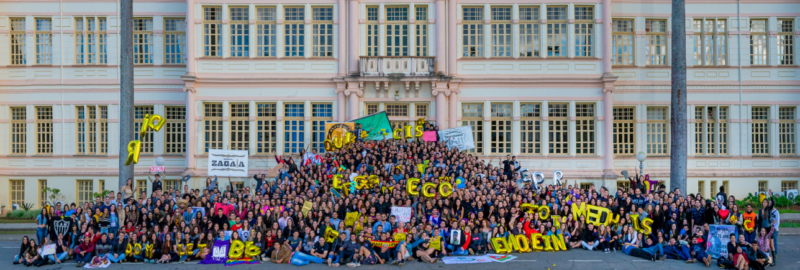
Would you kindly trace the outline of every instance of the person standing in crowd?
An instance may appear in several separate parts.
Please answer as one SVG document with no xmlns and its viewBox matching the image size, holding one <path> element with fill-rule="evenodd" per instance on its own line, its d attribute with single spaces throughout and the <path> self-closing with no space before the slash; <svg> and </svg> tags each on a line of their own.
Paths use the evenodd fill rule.
<svg viewBox="0 0 800 270">
<path fill-rule="evenodd" d="M 253 175 L 253 185 L 237 189 L 231 184 L 221 189 L 215 176 L 208 175 L 204 186 L 163 188 L 160 175 L 150 178 L 152 193 L 148 195 L 145 188 L 135 188 L 133 179 L 127 179 L 117 196 L 99 197 L 89 202 L 57 204 L 37 217 L 37 239 L 23 239 L 14 263 L 31 265 L 68 260 L 71 253 L 81 267 L 95 255 L 103 256 L 116 263 L 128 260 L 143 260 L 149 263 L 203 259 L 212 254 L 215 241 L 244 240 L 259 248 L 262 261 L 300 265 L 327 262 L 328 266 L 383 264 L 400 265 L 413 260 L 434 263 L 446 256 L 497 253 L 500 248 L 491 242 L 497 238 L 521 237 L 531 243 L 549 240 L 552 248 L 556 239 L 564 239 L 564 248 L 609 251 L 621 250 L 628 255 L 649 260 L 675 259 L 710 264 L 706 245 L 716 240 L 710 231 L 713 225 L 734 225 L 742 238 L 728 245 L 729 259 L 717 261 L 722 266 L 760 268 L 766 262 L 775 263 L 780 215 L 773 203 L 772 192 L 757 210 L 750 204 L 741 212 L 729 190 L 721 189 L 709 202 L 699 194 L 682 195 L 680 189 L 648 188 L 641 176 L 627 177 L 631 186 L 607 187 L 562 180 L 560 185 L 525 182 L 520 177 L 520 162 L 512 155 L 495 164 L 462 149 L 448 148 L 445 141 L 401 140 L 370 140 L 359 135 L 365 128 L 358 124 L 354 130 L 357 140 L 339 149 L 327 149 L 313 145 L 296 155 L 276 156 L 269 175 Z M 47 243 L 48 239 L 57 244 L 56 254 L 36 257 L 38 251 L 30 249 L 37 243 Z M 428 123 L 424 130 L 435 131 L 439 128 Z M 294 162 L 303 156 L 307 162 Z M 595 220 L 599 210 L 602 221 Z"/>
</svg>

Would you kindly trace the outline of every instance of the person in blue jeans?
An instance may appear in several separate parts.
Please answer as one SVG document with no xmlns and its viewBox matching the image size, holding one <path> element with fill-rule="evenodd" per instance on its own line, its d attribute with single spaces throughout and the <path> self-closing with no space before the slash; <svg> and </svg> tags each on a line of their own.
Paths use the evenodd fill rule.
<svg viewBox="0 0 800 270">
<path fill-rule="evenodd" d="M 78 267 L 84 267 L 85 263 L 90 261 L 94 254 L 95 244 L 91 241 L 91 237 L 84 237 L 82 240 L 83 242 L 75 248 L 74 252 L 76 259 Z"/>
<path fill-rule="evenodd" d="M 672 259 L 679 259 L 684 261 L 688 261 L 691 259 L 690 250 L 688 246 L 679 244 L 675 239 L 670 239 L 669 244 L 663 247 L 665 255 Z"/>
<path fill-rule="evenodd" d="M 652 237 L 646 237 L 645 244 L 642 250 L 648 253 L 661 260 L 662 260 L 667 256 L 665 256 L 663 247 L 661 243 L 660 242 L 656 243 L 653 241 Z M 662 240 L 661 238 L 658 240 Z"/>
<path fill-rule="evenodd" d="M 37 229 L 36 234 L 37 238 L 37 242 L 41 243 L 43 240 L 47 235 L 47 226 L 49 218 L 48 214 L 47 216 L 47 211 L 44 207 L 41 211 L 40 215 L 38 215 L 36 219 L 37 221 Z"/>
<path fill-rule="evenodd" d="M 710 265 L 711 257 L 705 250 L 705 246 L 699 243 L 698 238 L 693 238 L 692 241 L 692 245 L 690 253 L 691 254 L 693 259 L 692 262 L 696 262 L 694 261 L 699 260 L 702 261 L 708 268 Z"/>
<path fill-rule="evenodd" d="M 301 266 L 306 265 L 312 262 L 315 263 L 320 264 L 324 263 L 324 259 L 317 257 L 301 252 L 298 251 L 293 253 L 290 263 L 296 266 Z"/>
<path fill-rule="evenodd" d="M 67 258 L 68 254 L 67 250 L 70 248 L 68 247 L 63 239 L 63 234 L 59 234 L 57 239 L 56 242 L 56 249 L 55 254 L 45 255 L 46 262 L 52 262 L 56 264 L 60 264 L 61 263 Z"/>
<path fill-rule="evenodd" d="M 127 239 L 126 235 L 123 231 L 117 238 L 117 241 L 112 242 L 112 248 L 107 257 L 111 262 L 115 263 L 119 263 L 125 260 L 126 256 L 125 251 L 127 247 Z"/>
</svg>

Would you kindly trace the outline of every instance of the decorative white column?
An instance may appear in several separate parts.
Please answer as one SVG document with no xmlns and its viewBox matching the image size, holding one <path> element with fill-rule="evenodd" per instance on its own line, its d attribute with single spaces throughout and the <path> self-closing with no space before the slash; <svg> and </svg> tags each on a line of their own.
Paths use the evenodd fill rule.
<svg viewBox="0 0 800 270">
<path fill-rule="evenodd" d="M 284 10 L 282 4 L 277 4 L 276 7 L 276 54 L 277 58 L 282 58 L 285 54 L 285 49 L 283 45 L 284 43 L 284 24 L 283 26 Z M 282 149 L 282 146 L 278 146 L 277 149 Z"/>
<path fill-rule="evenodd" d="M 483 151 L 484 151 L 483 155 L 486 156 L 491 155 L 491 102 L 487 100 L 488 101 L 484 101 L 483 118 L 483 139 L 484 137 L 483 143 L 484 147 Z"/>
<path fill-rule="evenodd" d="M 483 36 L 484 40 L 484 57 L 489 59 L 492 55 L 492 45 L 491 47 L 492 42 L 491 37 L 492 37 L 491 26 L 491 7 L 488 3 L 484 5 L 484 26 L 483 24 L 484 34 Z"/>
<path fill-rule="evenodd" d="M 568 149 L 569 156 L 573 157 L 576 156 L 576 148 L 577 144 L 576 139 L 577 139 L 576 132 L 576 105 L 575 101 L 570 101 L 568 107 L 568 114 L 569 118 L 568 127 L 568 137 L 569 143 Z"/>
<path fill-rule="evenodd" d="M 249 124 L 249 146 L 248 150 L 250 155 L 256 155 L 258 147 L 257 146 L 257 137 L 258 127 L 256 117 L 258 113 L 258 109 L 257 105 L 255 101 L 250 101 L 249 104 L 249 120 L 248 118 Z"/>
<path fill-rule="evenodd" d="M 519 4 L 512 4 L 512 58 L 519 58 L 520 54 L 519 45 L 520 41 L 519 36 L 520 36 L 519 15 Z M 518 132 L 514 134 L 519 134 Z"/>
<path fill-rule="evenodd" d="M 223 124 L 223 144 L 222 149 L 229 149 L 230 141 L 230 119 L 229 121 L 230 115 L 230 102 L 226 100 L 224 101 L 223 102 L 223 120 L 222 118 Z"/>
<path fill-rule="evenodd" d="M 543 156 L 549 156 L 549 126 L 548 101 L 542 101 L 541 109 L 540 112 L 542 120 L 541 123 L 541 151 Z"/>
<path fill-rule="evenodd" d="M 312 106 L 311 101 L 307 100 L 304 103 L 304 131 L 305 129 L 304 136 L 304 148 L 308 148 L 313 142 L 312 141 L 312 127 L 311 123 L 312 111 Z"/>
<path fill-rule="evenodd" d="M 547 14 L 546 10 L 547 6 L 546 4 L 541 4 L 539 13 L 540 23 L 539 25 L 540 29 L 539 34 L 540 32 L 540 54 L 542 58 L 547 58 Z"/>
<path fill-rule="evenodd" d="M 520 100 L 514 100 L 512 110 L 512 151 L 512 155 L 520 155 L 521 151 L 521 130 L 520 115 L 521 117 Z M 518 56 L 518 53 L 514 54 Z"/>
<path fill-rule="evenodd" d="M 305 12 L 304 13 L 304 20 L 305 38 L 304 51 L 304 55 L 306 59 L 312 57 L 313 53 L 313 49 L 312 45 L 313 41 L 313 34 L 311 22 L 312 22 L 312 11 L 311 4 L 306 3 L 304 7 Z"/>
<path fill-rule="evenodd" d="M 279 100 L 276 103 L 276 127 L 277 131 L 276 146 L 276 155 L 283 155 L 285 150 L 284 148 L 285 124 L 283 120 L 285 114 L 284 109 L 284 105 L 283 101 Z"/>
<path fill-rule="evenodd" d="M 415 44 L 416 46 L 416 30 L 415 26 L 416 18 L 416 12 L 414 3 L 409 3 L 408 20 L 408 56 L 416 56 Z"/>
</svg>

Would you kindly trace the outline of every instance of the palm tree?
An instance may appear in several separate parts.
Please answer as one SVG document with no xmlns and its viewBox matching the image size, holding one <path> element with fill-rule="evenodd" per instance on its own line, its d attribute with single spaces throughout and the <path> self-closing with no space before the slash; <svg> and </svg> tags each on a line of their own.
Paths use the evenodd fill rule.
<svg viewBox="0 0 800 270">
<path fill-rule="evenodd" d="M 671 123 L 670 174 L 670 186 L 671 190 L 678 189 L 686 195 L 687 159 L 687 97 L 688 93 L 686 85 L 686 45 L 685 22 L 685 0 L 672 0 L 672 52 L 671 75 L 671 104 L 670 119 Z"/>
</svg>

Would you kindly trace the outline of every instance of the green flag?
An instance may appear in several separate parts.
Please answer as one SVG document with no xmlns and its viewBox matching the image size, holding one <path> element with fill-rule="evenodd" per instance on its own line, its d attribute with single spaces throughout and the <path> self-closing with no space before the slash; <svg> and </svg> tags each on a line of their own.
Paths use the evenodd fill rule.
<svg viewBox="0 0 800 270">
<path fill-rule="evenodd" d="M 380 112 L 350 121 L 361 125 L 363 130 L 368 132 L 367 140 L 378 140 L 391 139 L 393 134 L 391 125 L 385 111 Z M 380 132 L 385 132 L 385 137 L 383 133 Z"/>
</svg>

